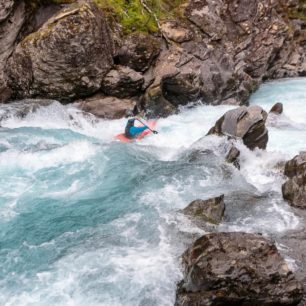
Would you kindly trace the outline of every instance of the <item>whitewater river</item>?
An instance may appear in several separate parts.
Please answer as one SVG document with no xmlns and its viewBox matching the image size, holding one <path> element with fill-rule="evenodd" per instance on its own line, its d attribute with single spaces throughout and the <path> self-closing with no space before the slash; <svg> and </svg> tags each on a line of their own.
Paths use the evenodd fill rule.
<svg viewBox="0 0 306 306">
<path fill-rule="evenodd" d="M 182 278 L 179 258 L 190 242 L 205 231 L 196 227 L 178 211 L 187 206 L 192 200 L 225 194 L 226 216 L 221 225 L 213 230 L 259 232 L 274 238 L 290 229 L 298 229 L 302 223 L 299 214 L 282 200 L 280 189 L 285 178 L 280 174 L 278 163 L 292 157 L 300 151 L 306 149 L 306 78 L 265 84 L 252 96 L 251 103 L 258 104 L 268 111 L 276 101 L 284 103 L 284 114 L 277 120 L 269 119 L 269 141 L 267 151 L 256 150 L 252 152 L 239 143 L 241 153 L 241 172 L 222 161 L 227 148 L 225 139 L 211 136 L 193 145 L 192 144 L 203 136 L 222 114 L 233 107 L 229 106 L 214 107 L 201 105 L 194 108 L 183 109 L 181 113 L 158 121 L 159 134 L 150 136 L 140 142 L 132 144 L 119 143 L 113 140 L 114 135 L 123 131 L 126 120 L 106 121 L 83 115 L 72 107 L 54 103 L 22 118 L 12 115 L 1 122 L 0 137 L 0 305 L 132 305 L 174 305 L 176 282 Z M 288 256 L 287 261 L 294 270 L 298 267 L 298 263 Z M 0 106 L 0 115 L 10 106 Z M 203 153 L 192 153 L 198 149 Z"/>
</svg>

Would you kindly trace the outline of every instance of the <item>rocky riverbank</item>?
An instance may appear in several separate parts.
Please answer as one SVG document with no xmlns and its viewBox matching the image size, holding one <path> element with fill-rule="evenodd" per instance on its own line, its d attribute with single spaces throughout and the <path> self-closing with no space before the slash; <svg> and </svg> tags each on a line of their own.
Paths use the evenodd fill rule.
<svg viewBox="0 0 306 306">
<path fill-rule="evenodd" d="M 199 100 L 213 104 L 247 104 L 250 95 L 262 81 L 275 78 L 304 75 L 306 70 L 304 51 L 305 29 L 302 1 L 218 1 L 210 2 L 194 0 L 180 1 L 170 5 L 167 1 L 160 1 L 162 13 L 158 16 L 152 11 L 153 20 L 139 32 L 140 18 L 133 26 L 117 17 L 115 3 L 106 5 L 103 1 L 21 1 L 6 0 L 0 8 L 0 43 L 1 49 L 0 60 L 0 100 L 4 102 L 22 98 L 47 98 L 56 99 L 63 103 L 69 103 L 83 98 L 82 107 L 101 117 L 118 118 L 118 113 L 115 109 L 120 108 L 120 117 L 131 113 L 131 104 L 138 106 L 132 109 L 133 113 L 143 111 L 152 116 L 166 116 L 176 111 L 178 106 Z M 93 94 L 103 95 L 93 105 L 92 98 Z M 143 1 L 142 11 L 147 13 L 150 5 Z M 122 9 L 130 10 L 129 4 L 124 4 Z M 110 110 L 109 104 L 114 104 L 114 112 Z M 87 96 L 91 105 L 86 108 Z"/>
</svg>

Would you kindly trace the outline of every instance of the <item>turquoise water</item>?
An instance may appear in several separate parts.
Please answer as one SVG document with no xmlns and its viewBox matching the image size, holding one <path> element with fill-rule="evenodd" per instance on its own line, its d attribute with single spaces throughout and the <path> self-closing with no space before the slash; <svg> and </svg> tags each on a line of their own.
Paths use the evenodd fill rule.
<svg viewBox="0 0 306 306">
<path fill-rule="evenodd" d="M 281 199 L 280 186 L 284 179 L 276 167 L 277 163 L 305 149 L 306 79 L 300 79 L 264 84 L 252 98 L 252 103 L 258 103 L 268 110 L 277 99 L 284 103 L 285 113 L 278 119 L 269 119 L 270 140 L 267 152 L 259 150 L 251 152 L 241 144 L 237 144 L 241 150 L 241 172 L 223 162 L 223 156 L 228 148 L 224 138 L 209 137 L 194 145 L 195 141 L 204 136 L 213 124 L 230 106 L 201 106 L 191 109 L 186 108 L 178 115 L 159 120 L 157 128 L 160 132 L 134 144 L 124 144 L 113 141 L 113 136 L 124 129 L 125 120 L 104 121 L 82 114 L 71 106 L 63 106 L 56 102 L 22 118 L 14 111 L 1 122 L 0 137 L 0 305 L 174 305 L 176 282 L 182 278 L 179 259 L 183 251 L 193 239 L 206 231 L 198 228 L 179 212 L 194 199 L 226 194 L 226 220 L 216 230 L 241 230 L 274 235 L 300 226 L 302 219 Z M 10 106 L 0 106 L 0 115 L 6 111 Z M 194 153 L 196 149 L 204 151 L 200 154 Z"/>
</svg>

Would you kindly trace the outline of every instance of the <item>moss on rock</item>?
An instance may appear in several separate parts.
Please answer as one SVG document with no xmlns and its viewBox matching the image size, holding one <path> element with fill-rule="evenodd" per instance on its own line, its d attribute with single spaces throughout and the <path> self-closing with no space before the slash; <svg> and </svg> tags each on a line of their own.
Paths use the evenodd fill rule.
<svg viewBox="0 0 306 306">
<path fill-rule="evenodd" d="M 154 13 L 150 14 L 142 4 L 140 0 L 93 0 L 99 7 L 103 9 L 106 14 L 110 17 L 114 19 L 121 24 L 122 28 L 125 33 L 138 32 L 146 32 L 153 33 L 158 31 L 158 26 L 155 19 L 153 15 L 154 14 L 160 20 L 169 18 L 173 17 L 177 14 L 176 9 L 186 0 L 145 0 L 146 6 Z"/>
</svg>

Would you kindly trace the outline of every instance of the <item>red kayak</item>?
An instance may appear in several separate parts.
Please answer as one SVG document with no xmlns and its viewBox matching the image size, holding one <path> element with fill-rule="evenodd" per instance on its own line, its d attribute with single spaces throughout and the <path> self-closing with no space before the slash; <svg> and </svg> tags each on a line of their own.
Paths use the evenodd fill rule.
<svg viewBox="0 0 306 306">
<path fill-rule="evenodd" d="M 133 142 L 141 139 L 152 133 L 153 132 L 148 129 L 147 129 L 137 136 L 136 138 L 132 139 L 127 138 L 124 133 L 116 135 L 115 138 L 123 142 Z M 155 127 L 157 123 L 157 121 L 154 121 L 152 120 L 148 122 L 147 125 L 149 127 L 153 130 Z"/>
</svg>

